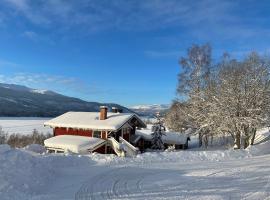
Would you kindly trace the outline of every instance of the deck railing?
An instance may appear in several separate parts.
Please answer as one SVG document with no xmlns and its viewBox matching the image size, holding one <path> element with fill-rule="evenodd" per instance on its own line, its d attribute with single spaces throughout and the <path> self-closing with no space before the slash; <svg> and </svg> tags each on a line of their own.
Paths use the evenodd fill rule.
<svg viewBox="0 0 270 200">
<path fill-rule="evenodd" d="M 122 147 L 126 153 L 127 156 L 135 156 L 140 153 L 139 149 L 136 147 L 135 147 L 123 138 L 121 137 L 119 137 L 119 140 L 122 145 L 121 149 Z"/>
<path fill-rule="evenodd" d="M 256 135 L 254 142 L 255 145 L 260 144 L 269 140 L 270 140 L 270 135 L 267 136 L 263 135 Z"/>
<path fill-rule="evenodd" d="M 135 147 L 123 138 L 121 137 L 119 137 L 119 141 L 121 142 L 117 142 L 114 138 L 108 138 L 109 143 L 110 145 L 117 155 L 122 157 L 127 156 L 135 156 L 140 153 L 139 149 L 136 147 Z"/>
<path fill-rule="evenodd" d="M 109 143 L 112 148 L 118 156 L 124 157 L 125 155 L 125 153 L 121 148 L 120 144 L 113 138 L 108 138 Z"/>
</svg>

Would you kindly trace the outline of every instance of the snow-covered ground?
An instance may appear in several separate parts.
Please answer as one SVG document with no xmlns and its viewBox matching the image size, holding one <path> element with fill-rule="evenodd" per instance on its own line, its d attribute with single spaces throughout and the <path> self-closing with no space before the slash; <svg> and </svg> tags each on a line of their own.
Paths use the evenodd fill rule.
<svg viewBox="0 0 270 200">
<path fill-rule="evenodd" d="M 11 149 L 5 145 L 0 145 L 0 200 L 13 199 L 27 200 L 30 199 L 37 200 L 98 199 L 185 199 L 269 199 L 270 193 L 270 142 L 266 142 L 252 147 L 246 150 L 211 150 L 207 151 L 199 150 L 192 150 L 172 152 L 150 153 L 146 153 L 139 155 L 134 158 L 122 158 L 111 155 L 105 155 L 95 154 L 84 156 L 77 155 L 51 154 L 39 154 L 33 152 L 42 152 L 42 149 L 35 145 L 24 149 Z"/>
<path fill-rule="evenodd" d="M 48 127 L 44 127 L 44 122 L 49 120 L 51 118 L 46 118 L 26 117 L 0 117 L 0 126 L 4 132 L 6 132 L 9 134 L 17 133 L 22 134 L 31 134 L 33 131 L 35 129 L 45 134 L 49 132 L 50 133 L 52 133 L 52 129 Z"/>
<path fill-rule="evenodd" d="M 154 153 L 150 152 L 139 155 L 134 158 L 120 158 L 113 155 L 106 155 L 94 154 L 85 156 L 65 154 L 39 154 L 46 150 L 38 145 L 32 145 L 22 149 L 12 149 L 5 145 L 0 145 L 0 200 L 18 199 L 22 200 L 27 199 L 39 200 L 90 199 L 193 199 L 270 199 L 270 141 L 242 150 L 217 150 L 213 147 L 208 150 L 194 149 L 183 151 Z M 10 133 L 20 133 L 25 134 L 32 133 L 33 128 L 45 133 L 52 130 L 43 127 L 43 123 L 49 119 L 43 118 L 0 118 L 0 126 Z M 268 129 L 262 129 L 257 133 L 265 136 L 269 135 Z M 193 138 L 191 146 L 195 147 L 196 142 Z"/>
</svg>

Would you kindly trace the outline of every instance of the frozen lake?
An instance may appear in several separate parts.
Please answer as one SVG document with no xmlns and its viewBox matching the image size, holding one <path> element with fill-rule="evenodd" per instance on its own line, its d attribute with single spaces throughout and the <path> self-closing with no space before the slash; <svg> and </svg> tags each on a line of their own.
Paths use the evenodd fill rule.
<svg viewBox="0 0 270 200">
<path fill-rule="evenodd" d="M 31 134 L 35 128 L 37 130 L 40 132 L 45 133 L 52 133 L 52 129 L 48 127 L 44 127 L 43 123 L 51 118 L 28 117 L 0 117 L 0 127 L 2 127 L 2 130 L 7 133 L 10 134 L 16 133 L 23 134 Z"/>
</svg>

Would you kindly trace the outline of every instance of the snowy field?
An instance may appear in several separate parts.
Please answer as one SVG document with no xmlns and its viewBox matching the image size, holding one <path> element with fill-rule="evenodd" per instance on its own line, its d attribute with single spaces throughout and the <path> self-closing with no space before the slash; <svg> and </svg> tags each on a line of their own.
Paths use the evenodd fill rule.
<svg viewBox="0 0 270 200">
<path fill-rule="evenodd" d="M 50 133 L 52 133 L 52 129 L 48 127 L 45 127 L 43 126 L 44 122 L 49 120 L 51 118 L 45 118 L 25 117 L 0 117 L 0 127 L 2 127 L 2 130 L 5 132 L 9 134 L 17 133 L 22 134 L 31 134 L 33 131 L 35 129 L 45 134 L 49 132 Z"/>
<path fill-rule="evenodd" d="M 209 200 L 218 199 L 251 199 L 255 200 L 270 199 L 270 141 L 260 144 L 246 150 L 211 150 L 207 151 L 199 150 L 193 150 L 173 152 L 151 153 L 145 153 L 133 158 L 121 158 L 110 155 L 104 155 L 96 154 L 85 156 L 56 154 L 37 154 L 32 151 L 43 151 L 39 146 L 32 146 L 26 149 L 11 149 L 5 145 L 0 145 L 0 200 L 16 199 L 25 200 L 33 200 L 104 199 L 166 199 L 170 200 L 175 199 L 205 199 Z"/>
<path fill-rule="evenodd" d="M 265 200 L 270 199 L 270 143 L 269 141 L 244 150 L 217 150 L 213 147 L 209 150 L 193 149 L 185 151 L 154 153 L 145 153 L 133 158 L 120 158 L 113 155 L 104 155 L 96 154 L 84 156 L 65 154 L 44 154 L 43 147 L 32 145 L 25 149 L 11 149 L 5 145 L 0 145 L 0 200 L 7 200 L 14 199 L 26 200 L 30 199 L 34 200 L 103 199 L 169 199 L 212 199 L 244 199 Z M 51 128 L 44 128 L 43 123 L 49 118 L 0 118 L 0 124 L 5 132 L 12 133 L 30 134 L 35 129 L 41 132 L 50 132 Z M 268 129 L 262 129 L 258 134 L 269 135 Z M 195 140 L 190 141 L 195 144 Z"/>
</svg>

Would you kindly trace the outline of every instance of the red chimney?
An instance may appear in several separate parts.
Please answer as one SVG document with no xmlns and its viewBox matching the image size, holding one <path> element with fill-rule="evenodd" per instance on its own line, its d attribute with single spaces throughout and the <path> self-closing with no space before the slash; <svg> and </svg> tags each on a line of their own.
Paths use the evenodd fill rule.
<svg viewBox="0 0 270 200">
<path fill-rule="evenodd" d="M 100 106 L 100 120 L 106 120 L 107 118 L 107 112 L 108 108 L 105 106 Z"/>
</svg>

